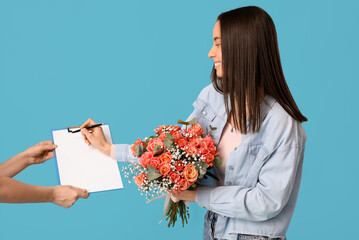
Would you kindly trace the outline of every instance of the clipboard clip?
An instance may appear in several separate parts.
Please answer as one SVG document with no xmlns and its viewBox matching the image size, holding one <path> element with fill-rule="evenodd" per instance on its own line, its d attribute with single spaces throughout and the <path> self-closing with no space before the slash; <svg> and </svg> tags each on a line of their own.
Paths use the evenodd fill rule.
<svg viewBox="0 0 359 240">
<path fill-rule="evenodd" d="M 67 128 L 69 134 L 70 133 L 74 133 L 82 131 L 80 130 L 80 126 L 71 126 Z"/>
</svg>

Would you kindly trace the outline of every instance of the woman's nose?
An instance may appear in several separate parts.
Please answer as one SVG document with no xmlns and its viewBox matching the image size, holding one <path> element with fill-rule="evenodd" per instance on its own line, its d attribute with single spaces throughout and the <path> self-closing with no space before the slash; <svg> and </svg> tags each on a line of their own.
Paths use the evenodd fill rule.
<svg viewBox="0 0 359 240">
<path fill-rule="evenodd" d="M 213 49 L 213 47 L 212 47 L 209 52 L 208 55 L 209 58 L 213 58 L 215 55 Z"/>
</svg>

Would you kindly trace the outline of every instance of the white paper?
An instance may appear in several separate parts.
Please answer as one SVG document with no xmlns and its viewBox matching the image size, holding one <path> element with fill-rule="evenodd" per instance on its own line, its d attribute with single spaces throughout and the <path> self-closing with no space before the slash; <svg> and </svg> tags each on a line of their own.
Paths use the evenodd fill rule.
<svg viewBox="0 0 359 240">
<path fill-rule="evenodd" d="M 58 146 L 55 150 L 59 174 L 60 182 L 61 185 L 71 185 L 75 187 L 86 189 L 90 192 L 96 192 L 123 188 L 120 172 L 116 161 L 101 152 L 92 146 L 89 146 L 85 143 L 81 133 L 68 133 L 67 129 L 62 130 L 56 130 L 52 132 L 53 134 L 54 143 Z M 102 125 L 106 140 L 112 144 L 110 130 L 108 125 Z"/>
</svg>

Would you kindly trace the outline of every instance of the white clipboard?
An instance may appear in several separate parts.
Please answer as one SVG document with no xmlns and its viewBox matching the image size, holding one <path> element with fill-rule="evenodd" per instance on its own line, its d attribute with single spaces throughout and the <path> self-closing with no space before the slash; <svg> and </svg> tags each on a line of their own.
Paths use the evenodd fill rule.
<svg viewBox="0 0 359 240">
<path fill-rule="evenodd" d="M 71 185 L 75 187 L 86 189 L 89 192 L 94 192 L 105 191 L 123 188 L 120 172 L 116 161 L 101 152 L 92 146 L 89 146 L 85 143 L 81 133 L 72 133 L 67 130 L 69 129 L 52 130 L 53 142 L 58 146 L 55 150 L 55 157 L 57 164 L 57 166 L 60 185 Z M 112 140 L 109 125 L 102 125 L 103 132 L 107 141 L 112 145 Z"/>
</svg>

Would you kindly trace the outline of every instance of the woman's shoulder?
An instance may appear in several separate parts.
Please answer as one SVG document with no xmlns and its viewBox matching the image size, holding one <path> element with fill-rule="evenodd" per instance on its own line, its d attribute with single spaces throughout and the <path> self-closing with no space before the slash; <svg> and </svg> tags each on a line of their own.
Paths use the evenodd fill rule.
<svg viewBox="0 0 359 240">
<path fill-rule="evenodd" d="M 293 118 L 279 103 L 272 98 L 272 103 L 269 108 L 263 121 L 261 127 L 262 137 L 267 140 L 271 142 L 275 148 L 282 147 L 280 148 L 304 147 L 307 136 L 301 123 Z"/>
<path fill-rule="evenodd" d="M 201 90 L 199 94 L 197 99 L 203 100 L 204 101 L 211 102 L 213 98 L 223 98 L 223 96 L 222 94 L 217 92 L 213 86 L 213 85 L 214 84 L 210 83 Z"/>
<path fill-rule="evenodd" d="M 195 108 L 202 109 L 206 108 L 213 112 L 213 114 L 223 117 L 226 115 L 224 104 L 223 94 L 217 92 L 211 83 L 204 87 L 200 92 L 197 98 L 193 104 Z"/>
</svg>

